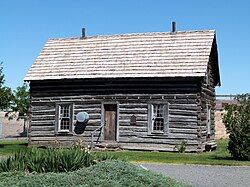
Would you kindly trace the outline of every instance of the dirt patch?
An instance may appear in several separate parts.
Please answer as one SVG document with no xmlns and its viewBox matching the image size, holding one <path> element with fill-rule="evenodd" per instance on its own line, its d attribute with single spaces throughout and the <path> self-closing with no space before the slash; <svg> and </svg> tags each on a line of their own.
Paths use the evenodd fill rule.
<svg viewBox="0 0 250 187">
<path fill-rule="evenodd" d="M 215 111 L 215 139 L 224 139 L 229 137 L 229 134 L 227 134 L 225 124 L 224 126 L 223 119 L 223 115 L 225 114 L 225 110 L 221 111 Z"/>
</svg>

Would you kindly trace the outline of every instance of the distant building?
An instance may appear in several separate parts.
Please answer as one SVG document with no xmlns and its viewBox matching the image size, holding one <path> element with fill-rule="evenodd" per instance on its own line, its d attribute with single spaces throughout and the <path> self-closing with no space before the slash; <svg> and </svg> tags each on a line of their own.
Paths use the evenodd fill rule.
<svg viewBox="0 0 250 187">
<path fill-rule="evenodd" d="M 225 105 L 228 104 L 238 104 L 240 103 L 236 100 L 216 100 L 216 110 L 219 111 L 225 110 Z"/>
</svg>

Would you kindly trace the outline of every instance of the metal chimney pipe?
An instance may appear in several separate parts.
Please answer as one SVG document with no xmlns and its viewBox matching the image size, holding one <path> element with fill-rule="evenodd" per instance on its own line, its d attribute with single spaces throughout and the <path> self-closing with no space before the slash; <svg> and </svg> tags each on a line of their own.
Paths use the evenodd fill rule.
<svg viewBox="0 0 250 187">
<path fill-rule="evenodd" d="M 82 36 L 84 39 L 85 35 L 85 28 L 82 28 Z"/>
<path fill-rule="evenodd" d="M 172 33 L 176 33 L 176 22 L 172 22 Z"/>
</svg>

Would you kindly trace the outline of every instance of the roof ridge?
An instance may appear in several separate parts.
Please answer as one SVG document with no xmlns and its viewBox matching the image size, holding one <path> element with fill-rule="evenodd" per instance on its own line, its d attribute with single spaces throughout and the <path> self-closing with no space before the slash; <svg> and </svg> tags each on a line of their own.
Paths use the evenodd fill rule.
<svg viewBox="0 0 250 187">
<path fill-rule="evenodd" d="M 64 40 L 79 39 L 83 39 L 100 38 L 104 37 L 107 38 L 111 37 L 128 36 L 140 36 L 147 35 L 164 34 L 173 34 L 172 32 L 145 32 L 143 33 L 131 33 L 117 34 L 103 35 L 89 36 L 83 37 L 85 38 L 79 37 L 73 37 L 57 38 L 50 38 L 47 40 Z M 176 34 L 191 33 L 198 33 L 211 32 L 215 33 L 217 31 L 213 30 L 192 30 L 190 31 L 178 31 L 174 34 L 176 35 Z"/>
</svg>

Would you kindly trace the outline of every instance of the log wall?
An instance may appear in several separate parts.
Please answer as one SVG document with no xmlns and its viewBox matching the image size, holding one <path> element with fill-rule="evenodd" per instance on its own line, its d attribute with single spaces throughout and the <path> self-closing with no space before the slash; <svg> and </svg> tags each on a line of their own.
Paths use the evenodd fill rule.
<svg viewBox="0 0 250 187">
<path fill-rule="evenodd" d="M 118 141 L 121 146 L 126 149 L 140 149 L 153 150 L 174 151 L 176 145 L 185 140 L 188 142 L 187 151 L 196 151 L 198 144 L 198 110 L 199 99 L 198 97 L 200 88 L 197 79 L 181 79 L 183 78 L 169 79 L 112 79 L 88 80 L 34 81 L 30 83 L 31 94 L 32 120 L 30 136 L 30 145 L 40 145 L 44 146 L 51 145 L 69 146 L 75 141 L 82 138 L 88 145 L 90 142 L 91 132 L 101 126 L 102 103 L 107 102 L 115 102 L 119 103 L 119 119 L 118 130 L 119 136 Z M 90 119 L 87 126 L 82 134 L 68 133 L 55 134 L 55 106 L 57 102 L 69 102 L 74 103 L 74 116 L 81 111 L 85 111 L 89 113 Z M 148 103 L 161 102 L 169 102 L 169 133 L 165 134 L 154 134 L 148 135 Z M 130 119 L 132 115 L 136 115 L 136 124 L 130 124 Z M 100 140 L 101 130 L 95 134 L 95 141 Z"/>
<path fill-rule="evenodd" d="M 202 152 L 205 148 L 206 143 L 215 140 L 215 99 L 216 101 L 215 92 L 215 72 L 216 74 L 214 58 L 212 57 L 211 56 L 208 65 L 208 69 L 207 73 L 210 75 L 204 77 L 204 79 L 200 82 L 200 86 L 201 90 L 198 94 L 198 106 L 199 104 L 198 110 L 199 108 L 198 116 L 199 124 L 198 131 L 199 145 L 198 150 L 199 148 Z M 208 106 L 212 107 L 211 108 L 211 131 L 210 135 L 208 135 L 207 122 L 207 116 L 208 110 L 207 112 Z"/>
</svg>

